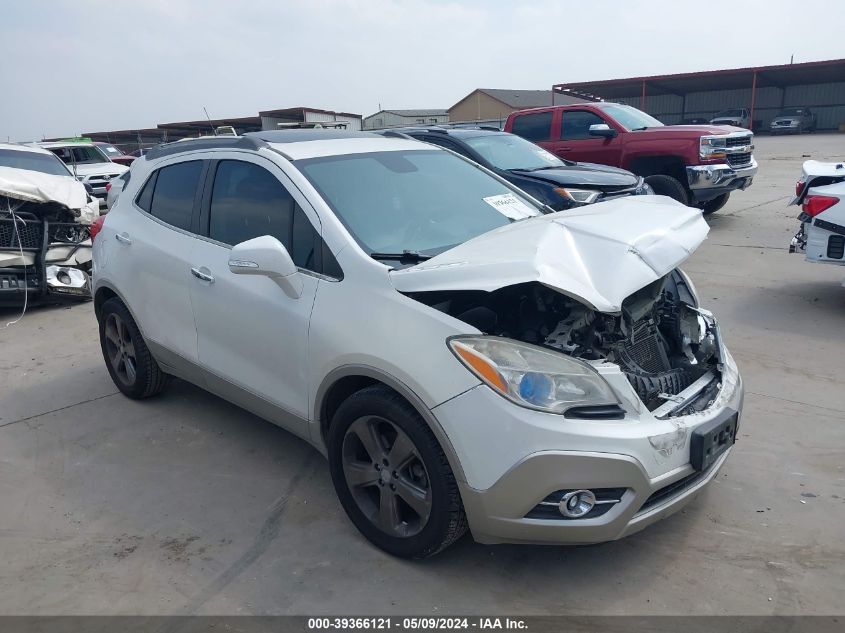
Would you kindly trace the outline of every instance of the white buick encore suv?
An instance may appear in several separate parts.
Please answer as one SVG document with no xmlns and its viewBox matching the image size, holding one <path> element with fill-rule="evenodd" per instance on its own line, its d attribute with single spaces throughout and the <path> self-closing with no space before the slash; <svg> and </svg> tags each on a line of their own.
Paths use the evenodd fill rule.
<svg viewBox="0 0 845 633">
<path fill-rule="evenodd" d="M 374 544 L 399 557 L 424 557 L 446 548 L 468 529 L 479 542 L 586 543 L 618 539 L 680 509 L 715 476 L 734 442 L 743 396 L 742 382 L 711 313 L 699 307 L 692 282 L 677 268 L 705 238 L 708 229 L 699 212 L 662 197 L 642 195 L 556 214 L 503 180 L 455 153 L 392 133 L 298 130 L 186 141 L 158 147 L 133 164 L 128 182 L 94 239 L 94 292 L 103 356 L 117 388 L 132 399 L 160 393 L 172 375 L 187 380 L 299 435 L 327 456 L 336 493 L 353 524 Z"/>
</svg>

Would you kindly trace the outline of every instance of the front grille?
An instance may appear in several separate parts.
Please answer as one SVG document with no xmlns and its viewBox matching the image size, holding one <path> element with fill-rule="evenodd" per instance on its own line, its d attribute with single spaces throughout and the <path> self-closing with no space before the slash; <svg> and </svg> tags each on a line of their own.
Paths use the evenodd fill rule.
<svg viewBox="0 0 845 633">
<path fill-rule="evenodd" d="M 31 220 L 17 219 L 17 233 L 15 229 L 15 221 L 10 218 L 4 218 L 0 220 L 0 248 L 5 249 L 9 249 L 40 250 L 43 238 L 43 223 L 36 220 Z"/>
<path fill-rule="evenodd" d="M 841 235 L 833 235 L 828 238 L 827 250 L 826 254 L 828 258 L 835 259 L 842 259 L 845 255 L 845 237 Z"/>
<path fill-rule="evenodd" d="M 752 136 L 751 138 L 750 134 L 745 136 L 729 137 L 726 138 L 726 147 L 736 147 L 750 145 Z"/>
<path fill-rule="evenodd" d="M 751 152 L 742 152 L 744 153 L 727 154 L 727 160 L 728 164 L 732 166 L 742 166 L 750 164 L 752 156 Z"/>
</svg>

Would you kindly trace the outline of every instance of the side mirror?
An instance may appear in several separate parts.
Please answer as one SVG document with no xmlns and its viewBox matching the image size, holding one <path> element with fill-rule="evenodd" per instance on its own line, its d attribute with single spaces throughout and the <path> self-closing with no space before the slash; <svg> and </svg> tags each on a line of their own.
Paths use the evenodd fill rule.
<svg viewBox="0 0 845 633">
<path fill-rule="evenodd" d="M 230 271 L 235 274 L 266 276 L 274 280 L 291 298 L 297 298 L 302 295 L 303 283 L 298 270 L 286 248 L 275 238 L 269 235 L 264 235 L 235 245 L 231 251 L 228 264 Z"/>
<path fill-rule="evenodd" d="M 614 138 L 617 134 L 616 130 L 612 129 L 609 125 L 603 123 L 601 124 L 593 124 L 589 126 L 589 135 L 594 136 L 608 138 Z"/>
</svg>

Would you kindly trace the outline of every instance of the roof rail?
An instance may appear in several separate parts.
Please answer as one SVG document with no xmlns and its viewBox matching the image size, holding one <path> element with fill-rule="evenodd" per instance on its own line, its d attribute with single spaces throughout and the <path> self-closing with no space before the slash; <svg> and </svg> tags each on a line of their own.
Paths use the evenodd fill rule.
<svg viewBox="0 0 845 633">
<path fill-rule="evenodd" d="M 258 138 L 246 136 L 212 136 L 181 140 L 156 146 L 148 151 L 145 156 L 148 161 L 163 157 L 196 150 L 209 149 L 247 149 L 254 150 L 269 146 L 266 142 Z"/>
<path fill-rule="evenodd" d="M 408 134 L 401 132 L 393 130 L 388 129 L 384 130 L 375 131 L 374 133 L 385 137 L 394 138 L 400 138 L 414 140 Z"/>
</svg>

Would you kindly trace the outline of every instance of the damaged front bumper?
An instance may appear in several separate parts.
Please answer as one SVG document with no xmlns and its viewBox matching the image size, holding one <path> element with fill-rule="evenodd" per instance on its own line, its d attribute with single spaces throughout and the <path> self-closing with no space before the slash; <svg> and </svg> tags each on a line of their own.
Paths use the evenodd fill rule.
<svg viewBox="0 0 845 633">
<path fill-rule="evenodd" d="M 681 509 L 713 479 L 731 451 L 729 447 L 703 463 L 694 458 L 692 447 L 702 430 L 728 424 L 734 433 L 743 405 L 743 384 L 730 355 L 726 353 L 720 386 L 710 406 L 699 412 L 660 419 L 642 405 L 622 372 L 608 364 L 598 369 L 623 398 L 625 417 L 619 420 L 578 420 L 513 406 L 485 386 L 479 386 L 433 409 L 460 459 L 466 481 L 458 482 L 474 539 L 484 543 L 595 543 L 621 538 Z M 566 518 L 557 503 L 570 491 L 587 490 L 595 495 L 595 507 L 582 518 Z"/>
</svg>

